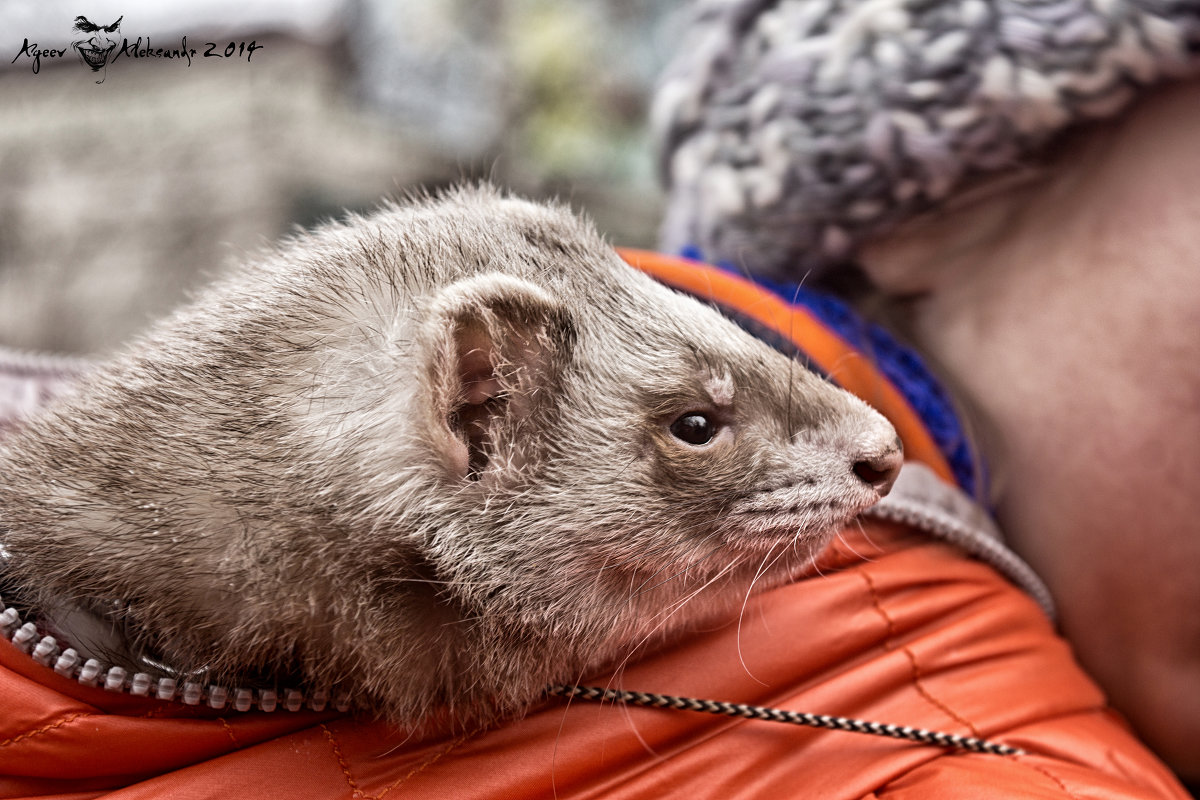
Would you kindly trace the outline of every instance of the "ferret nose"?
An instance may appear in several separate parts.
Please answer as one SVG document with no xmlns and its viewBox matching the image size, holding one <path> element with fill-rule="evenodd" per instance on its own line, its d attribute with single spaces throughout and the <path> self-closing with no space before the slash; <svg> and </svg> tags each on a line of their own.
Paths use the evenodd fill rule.
<svg viewBox="0 0 1200 800">
<path fill-rule="evenodd" d="M 895 482 L 903 464 L 903 448 L 897 436 L 894 446 L 883 453 L 858 460 L 852 465 L 853 472 L 865 483 L 871 486 L 881 498 L 888 494 Z"/>
</svg>

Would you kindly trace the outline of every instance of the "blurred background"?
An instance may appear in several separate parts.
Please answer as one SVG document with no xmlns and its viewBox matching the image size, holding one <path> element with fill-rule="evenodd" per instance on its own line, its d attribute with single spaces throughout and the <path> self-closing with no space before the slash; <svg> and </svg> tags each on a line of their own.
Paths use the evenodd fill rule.
<svg viewBox="0 0 1200 800">
<path fill-rule="evenodd" d="M 661 203 L 645 121 L 649 93 L 682 26 L 680 0 L 331 0 L 4 0 L 0 5 L 0 346 L 81 354 L 109 351 L 179 302 L 224 265 L 299 227 L 352 210 L 370 209 L 385 195 L 484 177 L 528 196 L 557 197 L 588 213 L 616 245 L 653 246 Z M 95 36 L 118 44 L 106 65 L 94 72 L 71 45 Z M 83 33 L 72 28 L 79 15 L 101 30 Z M 185 48 L 192 59 L 155 56 Z"/>
</svg>

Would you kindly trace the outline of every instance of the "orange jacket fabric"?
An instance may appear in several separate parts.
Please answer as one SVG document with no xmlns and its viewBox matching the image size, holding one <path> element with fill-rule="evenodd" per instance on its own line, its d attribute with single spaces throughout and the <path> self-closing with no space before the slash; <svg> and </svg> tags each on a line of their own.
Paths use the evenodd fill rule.
<svg viewBox="0 0 1200 800">
<path fill-rule="evenodd" d="M 332 713 L 222 712 L 113 694 L 63 678 L 8 643 L 0 642 L 0 798 L 411 798 L 848 798 L 1188 798 L 1166 769 L 1131 736 L 1035 604 L 988 567 L 912 529 L 866 522 L 843 532 L 808 579 L 750 598 L 736 619 L 690 635 L 621 669 L 585 677 L 584 683 L 848 716 L 982 737 L 1026 749 L 1022 756 L 976 755 L 859 734 L 579 701 L 548 700 L 519 722 L 459 734 L 414 734 Z M 821 344 L 847 383 L 895 419 L 910 454 L 949 476 L 919 419 L 876 373 L 833 338 Z M 785 305 L 735 278 L 664 258 L 642 268 L 676 270 L 768 315 L 792 313 Z M 793 317 L 777 318 L 793 335 L 804 326 Z"/>
<path fill-rule="evenodd" d="M 591 683 L 864 718 L 980 736 L 1024 748 L 1029 756 L 967 755 L 891 739 L 696 714 L 552 700 L 519 721 L 493 730 L 414 741 L 382 724 L 320 714 L 214 712 L 111 694 L 66 680 L 6 643 L 0 643 L 0 798 L 384 798 L 742 798 L 1187 798 L 1171 776 L 1127 731 L 1033 603 L 989 568 L 910 530 L 873 525 L 847 531 L 822 561 L 821 575 L 750 599 L 739 619 L 711 631 L 702 631 L 625 669 L 621 676 L 591 675 Z"/>
</svg>

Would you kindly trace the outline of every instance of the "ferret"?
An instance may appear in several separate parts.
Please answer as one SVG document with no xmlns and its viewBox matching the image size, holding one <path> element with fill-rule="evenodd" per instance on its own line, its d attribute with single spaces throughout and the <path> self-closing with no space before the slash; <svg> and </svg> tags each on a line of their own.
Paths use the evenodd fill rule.
<svg viewBox="0 0 1200 800">
<path fill-rule="evenodd" d="M 16 594 L 44 628 L 113 663 L 232 686 L 300 686 L 351 693 L 356 708 L 409 727 L 438 712 L 466 725 L 522 713 L 551 683 L 575 680 L 701 622 L 736 612 L 749 591 L 785 582 L 812 559 L 841 527 L 887 492 L 903 461 L 895 429 L 868 405 L 744 332 L 710 307 L 661 285 L 627 265 L 587 223 L 562 207 L 514 199 L 490 187 L 463 187 L 398 203 L 305 233 L 225 275 L 0 444 L 0 539 L 5 600 Z"/>
</svg>

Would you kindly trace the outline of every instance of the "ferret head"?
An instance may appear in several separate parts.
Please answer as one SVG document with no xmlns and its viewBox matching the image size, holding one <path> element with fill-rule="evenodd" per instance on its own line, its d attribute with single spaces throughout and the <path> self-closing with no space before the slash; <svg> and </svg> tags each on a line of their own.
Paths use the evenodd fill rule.
<svg viewBox="0 0 1200 800">
<path fill-rule="evenodd" d="M 753 583 L 775 584 L 809 562 L 839 528 L 887 493 L 902 463 L 900 442 L 891 424 L 866 404 L 741 330 L 713 309 L 656 283 L 624 263 L 589 227 L 562 211 L 507 200 L 488 210 L 493 256 L 437 290 L 426 304 L 416 348 L 421 390 L 414 398 L 421 439 L 431 461 L 424 489 L 437 508 L 421 545 L 439 577 L 454 586 L 464 604 L 513 626 L 569 632 L 599 627 L 620 639 L 689 619 L 684 601 L 698 610 L 743 597 Z"/>
</svg>

